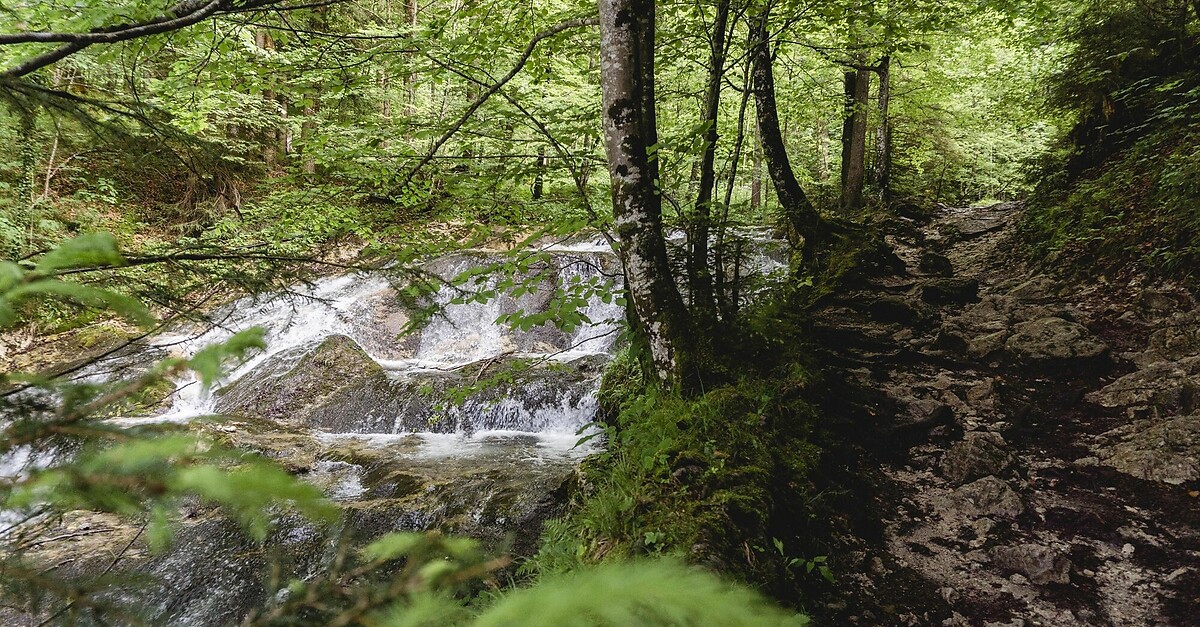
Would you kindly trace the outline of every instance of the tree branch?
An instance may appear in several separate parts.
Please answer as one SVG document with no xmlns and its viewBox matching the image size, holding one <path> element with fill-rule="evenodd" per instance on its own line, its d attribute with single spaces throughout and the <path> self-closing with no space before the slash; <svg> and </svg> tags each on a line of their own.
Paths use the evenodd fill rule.
<svg viewBox="0 0 1200 627">
<path fill-rule="evenodd" d="M 408 186 L 417 173 L 435 157 L 437 152 L 490 97 L 496 93 L 508 82 L 517 75 L 527 62 L 538 44 L 542 41 L 569 29 L 587 26 L 599 26 L 599 17 L 568 20 L 557 24 L 535 35 L 526 46 L 521 56 L 509 72 L 475 99 L 468 108 L 433 145 L 419 163 L 409 170 L 402 181 L 396 186 L 395 190 L 401 190 Z"/>
<path fill-rule="evenodd" d="M 0 73 L 0 79 L 9 79 L 21 77 L 59 61 L 94 44 L 113 43 L 179 30 L 219 14 L 243 13 L 281 4 L 286 0 L 183 0 L 169 9 L 168 14 L 138 23 L 129 23 L 97 28 L 84 33 L 54 32 L 32 32 L 0 34 L 0 45 L 43 43 L 62 43 L 63 45 L 28 59 Z M 321 0 L 317 2 L 279 7 L 283 11 L 340 3 L 346 0 Z"/>
</svg>

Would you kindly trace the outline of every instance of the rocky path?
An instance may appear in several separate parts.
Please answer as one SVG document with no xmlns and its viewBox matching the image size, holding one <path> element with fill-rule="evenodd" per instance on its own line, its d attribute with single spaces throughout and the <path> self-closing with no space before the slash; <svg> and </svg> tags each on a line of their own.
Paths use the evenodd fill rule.
<svg viewBox="0 0 1200 627">
<path fill-rule="evenodd" d="M 946 209 L 935 216 L 897 221 L 888 240 L 905 267 L 871 279 L 818 313 L 815 331 L 835 368 L 830 377 L 845 387 L 826 407 L 849 423 L 870 421 L 881 435 L 861 444 L 864 471 L 875 480 L 864 520 L 848 521 L 839 590 L 822 610 L 831 624 L 1118 626 L 1200 625 L 1200 313 L 1183 289 L 1127 280 L 1081 285 L 1054 279 L 1023 266 L 1012 252 L 1019 206 L 1000 205 L 984 209 Z"/>
</svg>

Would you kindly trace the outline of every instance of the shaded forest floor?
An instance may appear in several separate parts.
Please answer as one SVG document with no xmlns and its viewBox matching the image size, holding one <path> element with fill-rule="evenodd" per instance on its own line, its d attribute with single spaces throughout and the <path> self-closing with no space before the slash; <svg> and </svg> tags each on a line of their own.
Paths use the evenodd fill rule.
<svg viewBox="0 0 1200 627">
<path fill-rule="evenodd" d="M 823 413 L 842 427 L 829 470 L 860 484 L 830 497 L 841 525 L 837 590 L 811 610 L 831 624 L 988 625 L 1200 625 L 1200 415 L 1200 315 L 1186 290 L 1136 277 L 1093 283 L 1060 280 L 1021 262 L 1015 251 L 1021 206 L 1004 204 L 982 209 L 944 209 L 934 215 L 910 215 L 890 224 L 888 239 L 903 264 L 843 291 L 816 313 L 814 333 L 831 368 Z"/>
</svg>

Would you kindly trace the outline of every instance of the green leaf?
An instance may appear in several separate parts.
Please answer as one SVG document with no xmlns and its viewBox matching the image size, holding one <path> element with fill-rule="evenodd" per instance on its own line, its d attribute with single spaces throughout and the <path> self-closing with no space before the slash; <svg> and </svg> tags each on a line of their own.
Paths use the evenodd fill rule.
<svg viewBox="0 0 1200 627">
<path fill-rule="evenodd" d="M 124 264 L 124 259 L 119 253 L 114 238 L 108 233 L 90 233 L 69 240 L 43 255 L 36 266 L 36 271 L 41 274 L 50 275 L 59 270 L 100 266 L 118 266 Z"/>
<path fill-rule="evenodd" d="M 259 326 L 235 334 L 223 342 L 207 346 L 189 360 L 189 366 L 200 376 L 202 384 L 205 388 L 211 387 L 222 375 L 222 368 L 225 362 L 232 359 L 242 359 L 249 350 L 265 348 L 265 330 Z"/>
<path fill-rule="evenodd" d="M 71 282 L 54 279 L 46 279 L 20 285 L 8 291 L 0 297 L 0 302 L 8 301 L 7 307 L 22 300 L 32 297 L 50 297 L 78 303 L 83 306 L 110 310 L 138 324 L 148 324 L 153 321 L 153 317 L 141 302 L 128 296 L 112 291 Z M 5 324 L 3 314 L 0 312 L 0 324 Z"/>
<path fill-rule="evenodd" d="M 653 562 L 608 564 L 556 577 L 545 577 L 536 586 L 511 592 L 485 611 L 473 623 L 474 627 L 556 626 L 603 627 L 646 626 L 691 626 L 720 625 L 730 627 L 759 627 L 809 624 L 806 617 L 788 613 L 776 608 L 755 592 L 724 582 L 715 575 L 664 560 Z"/>
<path fill-rule="evenodd" d="M 362 549 L 362 554 L 365 559 L 373 561 L 383 561 L 401 558 L 426 541 L 426 535 L 422 533 L 410 532 L 399 532 L 384 535 Z"/>
</svg>

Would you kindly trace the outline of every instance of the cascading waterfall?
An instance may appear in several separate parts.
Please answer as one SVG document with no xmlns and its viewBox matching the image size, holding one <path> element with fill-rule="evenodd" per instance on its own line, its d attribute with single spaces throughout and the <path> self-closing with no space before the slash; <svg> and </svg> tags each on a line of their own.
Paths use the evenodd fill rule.
<svg viewBox="0 0 1200 627">
<path fill-rule="evenodd" d="M 241 299 L 215 312 L 213 328 L 199 334 L 176 333 L 155 338 L 151 351 L 185 356 L 255 325 L 265 328 L 267 347 L 236 367 L 213 390 L 203 390 L 192 376 L 181 380 L 169 408 L 157 415 L 122 419 L 127 422 L 178 422 L 240 408 L 235 400 L 259 395 L 330 338 L 346 337 L 382 370 L 373 382 L 325 413 L 314 423 L 323 438 L 350 437 L 379 440 L 416 435 L 430 442 L 421 453 L 471 452 L 473 441 L 504 436 L 535 436 L 548 448 L 564 453 L 575 444 L 577 432 L 594 418 L 600 370 L 614 348 L 624 310 L 618 305 L 593 296 L 581 312 L 591 321 L 566 334 L 549 324 L 521 332 L 495 322 L 501 315 L 519 310 L 532 314 L 545 307 L 555 287 L 612 274 L 616 259 L 605 243 L 589 242 L 547 247 L 551 278 L 537 290 L 515 298 L 503 293 L 484 302 L 452 302 L 463 292 L 446 284 L 433 297 L 440 313 L 410 337 L 399 337 L 409 319 L 384 271 L 329 277 L 284 293 Z M 437 393 L 449 384 L 476 383 L 485 371 L 512 360 L 555 365 L 560 371 L 500 385 L 496 390 L 475 394 L 462 402 L 438 404 Z M 446 280 L 497 259 L 492 255 L 467 253 L 434 260 L 425 268 Z M 492 279 L 467 289 L 489 289 L 496 281 Z"/>
<path fill-rule="evenodd" d="M 277 460 L 336 500 L 346 503 L 345 529 L 363 539 L 396 530 L 437 528 L 518 552 L 530 551 L 545 519 L 557 513 L 557 494 L 591 444 L 577 448 L 578 432 L 594 419 L 601 374 L 617 343 L 625 310 L 613 300 L 594 296 L 579 311 L 592 322 L 564 332 L 549 323 L 521 331 L 495 322 L 502 314 L 548 312 L 556 290 L 574 283 L 619 285 L 619 263 L 604 238 L 584 238 L 541 248 L 538 289 L 516 295 L 501 293 L 485 302 L 453 303 L 460 292 L 448 285 L 430 297 L 442 312 L 417 332 L 402 335 L 414 313 L 403 306 L 385 270 L 325 278 L 281 293 L 245 298 L 216 309 L 205 329 L 176 329 L 102 360 L 81 376 L 94 382 L 137 375 L 157 360 L 170 355 L 185 357 L 254 325 L 265 328 L 267 347 L 237 365 L 210 391 L 188 376 L 179 380 L 167 406 L 148 415 L 116 419 L 125 422 L 187 422 L 198 416 L 222 414 L 227 421 L 193 424 L 194 429 L 214 429 L 233 443 Z M 174 549 L 131 566 L 162 584 L 131 595 L 130 601 L 144 605 L 151 624 L 206 625 L 238 623 L 246 611 L 279 593 L 262 587 L 269 565 L 231 522 L 218 516 L 202 516 L 182 523 Z M 317 525 L 294 517 L 283 517 L 269 543 L 288 560 L 288 577 L 303 579 L 325 571 L 326 539 Z M 423 269 L 448 280 L 462 272 L 502 259 L 499 255 L 475 251 L 432 260 Z M 741 265 L 743 276 L 787 267 L 777 245 L 766 242 Z M 0 470 L 11 475 L 52 462 L 17 451 Z M 511 365 L 515 374 L 478 386 Z M 473 288 L 491 290 L 498 284 L 494 277 Z"/>
</svg>

